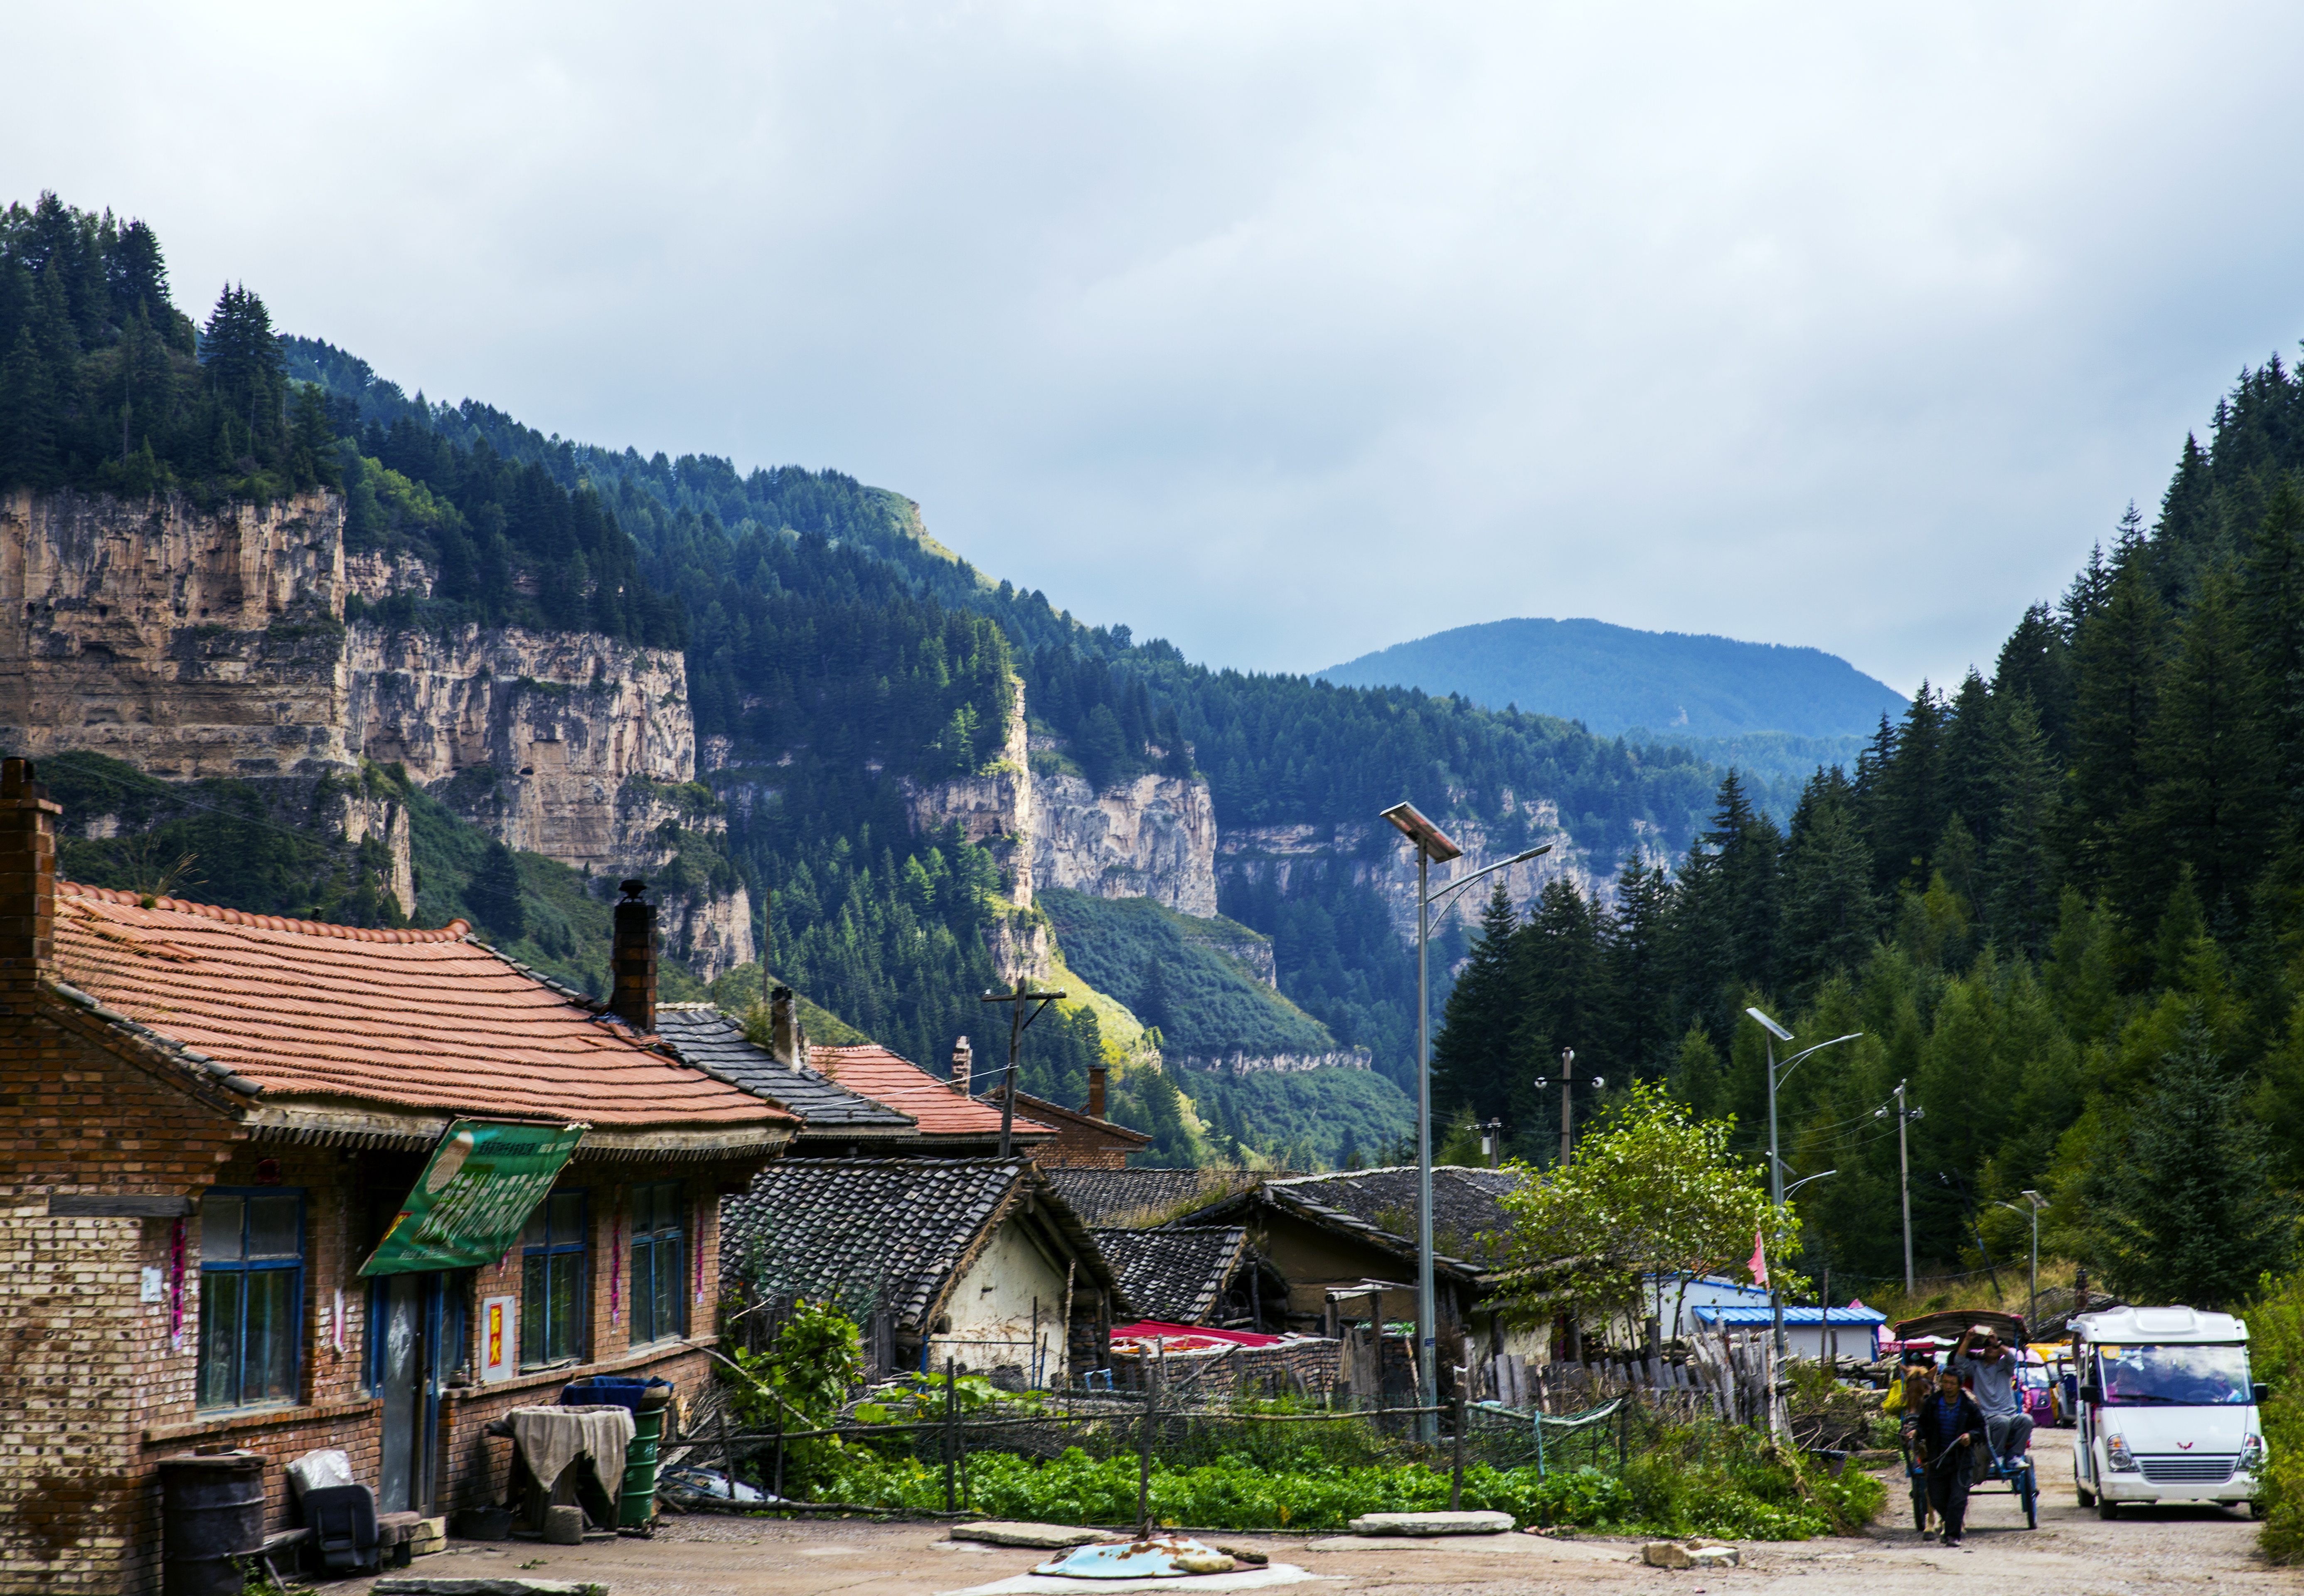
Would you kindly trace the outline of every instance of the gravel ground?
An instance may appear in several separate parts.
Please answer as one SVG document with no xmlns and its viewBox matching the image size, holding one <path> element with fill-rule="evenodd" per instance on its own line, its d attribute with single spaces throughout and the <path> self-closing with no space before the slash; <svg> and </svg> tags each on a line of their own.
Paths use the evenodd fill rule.
<svg viewBox="0 0 2304 1596">
<path fill-rule="evenodd" d="M 1218 1535 L 1326 1577 L 1295 1589 L 1360 1592 L 1548 1591 L 1722 1596 L 1785 1590 L 1801 1596 L 1919 1596 L 1960 1586 L 2000 1596 L 2076 1596 L 2181 1587 L 2294 1592 L 2304 1587 L 2304 1574 L 2269 1568 L 2254 1554 L 2255 1527 L 2242 1511 L 2209 1508 L 2129 1510 L 2109 1524 L 2078 1507 L 2071 1485 L 2067 1434 L 2041 1437 L 2043 1501 L 2039 1529 L 2028 1532 L 2012 1497 L 1978 1498 L 1963 1547 L 1948 1551 L 1911 1533 L 1901 1481 L 1891 1479 L 1890 1511 L 1868 1536 L 1792 1543 L 1744 1543 L 1745 1567 L 1673 1574 L 1637 1564 L 1638 1543 L 1595 1539 L 1562 1541 L 1523 1535 L 1444 1543 L 1357 1542 L 1347 1537 Z M 1024 1572 L 1043 1554 L 950 1542 L 936 1526 L 839 1521 L 820 1524 L 668 1516 L 654 1540 L 597 1540 L 580 1548 L 458 1542 L 409 1571 L 444 1577 L 475 1577 L 528 1569 L 537 1578 L 598 1581 L 614 1596 L 803 1596 L 815 1592 L 887 1592 L 891 1596 L 939 1596 Z M 368 1581 L 323 1587 L 332 1596 L 356 1596 Z"/>
</svg>

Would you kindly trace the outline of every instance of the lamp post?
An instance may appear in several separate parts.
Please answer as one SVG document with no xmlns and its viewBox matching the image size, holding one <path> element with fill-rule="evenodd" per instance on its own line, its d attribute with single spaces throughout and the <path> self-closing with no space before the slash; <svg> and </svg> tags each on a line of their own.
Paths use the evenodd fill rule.
<svg viewBox="0 0 2304 1596">
<path fill-rule="evenodd" d="M 1775 1337 L 1777 1354 L 1781 1357 L 1786 1349 L 1782 1293 L 1775 1287 L 1773 1268 L 1771 1273 L 1771 1293 Z M 1781 1245 L 1783 1232 L 1782 1217 L 1784 1211 L 1783 1203 L 1803 1185 L 1837 1174 L 1836 1168 L 1804 1177 L 1785 1188 L 1775 1208 L 1777 1237 Z M 1822 1299 L 1822 1317 L 1819 1329 L 1819 1348 L 1828 1340 L 1830 1304 L 1828 1299 Z M 1827 1264 L 1825 1275 L 1828 1285 L 1829 1268 Z"/>
<path fill-rule="evenodd" d="M 1444 886 L 1437 895 L 1428 893 L 1428 865 L 1461 859 L 1464 851 L 1410 803 L 1403 802 L 1382 811 L 1382 816 L 1411 842 L 1418 857 L 1418 917 L 1417 1134 L 1419 1169 L 1418 1202 L 1418 1374 L 1427 1404 L 1436 1403 L 1436 1317 L 1434 1284 L 1427 944 L 1432 907 L 1484 876 L 1549 853 L 1550 844 L 1531 849 Z M 1430 1413 L 1419 1416 L 1419 1433 L 1427 1442 L 1436 1438 L 1438 1429 Z"/>
<path fill-rule="evenodd" d="M 2027 1200 L 2024 1206 L 2000 1201 L 1997 1205 L 2029 1216 L 2031 1228 L 2029 1279 L 2026 1326 L 2028 1335 L 2034 1333 L 2037 1327 L 2037 1271 L 2038 1257 L 2038 1214 L 2047 1201 L 2036 1190 L 2025 1189 L 2020 1194 Z"/>
<path fill-rule="evenodd" d="M 1769 1170 L 1774 1205 L 1781 1210 L 1783 1200 L 1783 1163 L 1779 1153 L 1777 1094 L 1779 1084 L 1803 1059 L 1830 1046 L 1857 1039 L 1864 1033 L 1849 1033 L 1810 1047 L 1789 1058 L 1780 1070 L 1775 1058 L 1774 1045 L 1777 1040 L 1791 1043 L 1794 1035 L 1758 1007 L 1748 1007 L 1744 1012 L 1766 1031 L 1767 1071 L 1766 1078 L 1769 1125 Z M 1782 1323 L 1781 1293 L 1774 1286 L 1772 1271 L 1771 1293 L 1775 1310 L 1775 1338 L 1777 1354 L 1782 1356 L 1785 1344 Z"/>
</svg>

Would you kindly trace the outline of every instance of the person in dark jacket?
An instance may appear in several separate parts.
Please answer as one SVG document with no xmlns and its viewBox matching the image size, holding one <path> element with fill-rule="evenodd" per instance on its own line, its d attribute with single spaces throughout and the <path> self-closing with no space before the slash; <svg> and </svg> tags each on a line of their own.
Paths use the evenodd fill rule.
<svg viewBox="0 0 2304 1596">
<path fill-rule="evenodd" d="M 1985 1416 L 1961 1385 L 1957 1372 L 1947 1367 L 1938 1371 L 1936 1392 L 1922 1403 L 1910 1418 L 1919 1456 L 1924 1465 L 1928 1502 L 1944 1524 L 1942 1541 L 1946 1546 L 1957 1546 L 1961 1540 L 1973 1462 L 1987 1444 Z"/>
</svg>

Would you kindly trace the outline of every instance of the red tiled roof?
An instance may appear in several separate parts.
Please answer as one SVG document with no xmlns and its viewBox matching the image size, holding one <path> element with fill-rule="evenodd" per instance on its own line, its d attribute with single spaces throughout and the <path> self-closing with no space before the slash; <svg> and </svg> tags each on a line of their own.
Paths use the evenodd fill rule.
<svg viewBox="0 0 2304 1596">
<path fill-rule="evenodd" d="M 810 1046 L 809 1064 L 847 1089 L 916 1118 L 921 1135 L 979 1139 L 998 1136 L 1002 1109 L 953 1091 L 950 1084 L 876 1043 L 848 1047 Z M 1042 1139 L 1056 1133 L 1054 1128 L 1018 1115 L 1013 1120 L 1012 1133 L 1016 1138 Z"/>
<path fill-rule="evenodd" d="M 467 938 L 462 921 L 439 930 L 368 930 L 267 916 L 162 898 L 148 910 L 132 895 L 61 881 L 56 891 L 57 976 L 116 1012 L 229 1065 L 234 1072 L 282 1096 L 351 1099 L 405 1108 L 628 1127 L 684 1125 L 706 1129 L 750 1129 L 793 1119 L 774 1106 L 641 1045 L 627 1028 L 592 1018 L 587 1010 Z"/>
</svg>

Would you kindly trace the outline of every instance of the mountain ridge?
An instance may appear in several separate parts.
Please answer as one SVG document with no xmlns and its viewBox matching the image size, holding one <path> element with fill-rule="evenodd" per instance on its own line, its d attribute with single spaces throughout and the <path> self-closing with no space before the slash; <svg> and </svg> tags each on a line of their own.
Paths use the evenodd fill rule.
<svg viewBox="0 0 2304 1596">
<path fill-rule="evenodd" d="M 1515 617 L 1453 628 L 1379 649 L 1311 674 L 1341 687 L 1414 687 L 1438 696 L 1455 692 L 1492 711 L 1510 708 L 1570 719 L 1605 737 L 1640 731 L 1662 740 L 1711 739 L 1766 731 L 1813 738 L 1868 734 L 1882 715 L 1901 716 L 1907 698 L 1834 655 L 1809 646 L 1750 642 L 1715 634 L 1636 629 L 1590 618 Z"/>
</svg>

